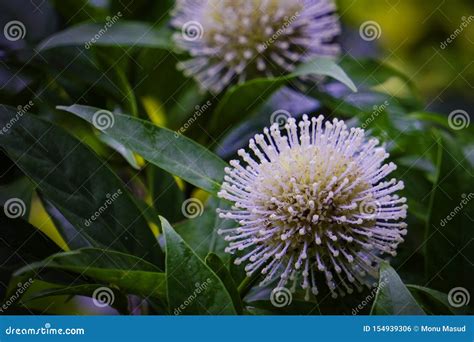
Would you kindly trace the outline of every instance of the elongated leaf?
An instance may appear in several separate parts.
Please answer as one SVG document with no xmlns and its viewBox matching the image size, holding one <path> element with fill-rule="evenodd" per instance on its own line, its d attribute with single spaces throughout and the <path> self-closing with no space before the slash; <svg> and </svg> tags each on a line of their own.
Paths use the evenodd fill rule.
<svg viewBox="0 0 474 342">
<path fill-rule="evenodd" d="M 219 278 L 192 250 L 184 241 L 173 229 L 165 219 L 160 217 L 165 238 L 166 244 L 166 274 L 168 294 L 168 300 L 170 311 L 176 315 L 185 314 L 222 315 L 236 314 L 232 299 L 225 286 Z"/>
<path fill-rule="evenodd" d="M 318 57 L 297 67 L 294 72 L 290 74 L 290 78 L 310 75 L 327 76 L 331 77 L 347 86 L 351 90 L 356 93 L 357 88 L 351 79 L 347 75 L 344 71 L 333 59 L 322 57 Z"/>
<path fill-rule="evenodd" d="M 437 170 L 433 187 L 430 194 L 426 196 L 430 201 L 425 238 L 426 281 L 434 288 L 447 292 L 455 287 L 472 288 L 472 260 L 474 260 L 474 231 L 472 227 L 472 219 L 474 215 L 474 195 L 472 186 L 473 182 L 474 169 L 466 159 L 458 143 L 446 134 L 436 133 L 437 141 Z"/>
<path fill-rule="evenodd" d="M 233 301 L 234 306 L 238 314 L 243 314 L 243 303 L 241 299 L 235 283 L 231 275 L 226 267 L 220 258 L 214 253 L 207 254 L 205 261 L 207 266 L 209 266 L 218 276 L 221 280 L 225 286 L 228 292 L 231 296 Z"/>
<path fill-rule="evenodd" d="M 166 295 L 166 288 L 165 275 L 154 265 L 144 260 L 128 254 L 93 248 L 85 248 L 74 251 L 56 254 L 42 261 L 33 263 L 24 267 L 16 272 L 14 276 L 23 277 L 35 277 L 37 273 L 43 272 L 46 270 L 62 270 L 80 274 L 108 284 L 112 287 L 116 287 L 127 293 L 164 300 Z"/>
<path fill-rule="evenodd" d="M 424 312 L 406 287 L 394 269 L 386 262 L 381 262 L 379 285 L 374 302 L 372 307 L 371 314 L 376 315 L 424 315 Z"/>
<path fill-rule="evenodd" d="M 82 285 L 66 286 L 67 287 L 50 288 L 43 290 L 35 292 L 26 296 L 21 300 L 24 302 L 29 302 L 44 298 L 67 295 L 72 296 L 76 295 L 81 296 L 85 296 L 94 298 L 94 292 L 98 290 L 99 291 L 105 286 L 102 284 L 80 284 Z M 126 295 L 125 295 L 116 289 L 111 288 L 109 293 L 113 293 L 113 301 L 110 301 L 110 306 L 114 307 L 120 312 L 127 314 L 127 309 L 128 303 Z"/>
<path fill-rule="evenodd" d="M 71 224 L 74 231 L 60 231 L 69 247 L 76 248 L 92 246 L 109 248 L 139 256 L 158 264 L 164 259 L 158 244 L 137 206 L 118 178 L 90 149 L 58 127 L 29 114 L 25 114 L 15 121 L 18 116 L 14 110 L 4 106 L 0 110 L 0 126 L 6 127 L 15 122 L 7 132 L 0 136 L 0 145 L 23 172 L 33 180 L 45 198 L 53 204 Z M 85 239 L 88 243 L 81 243 Z"/>
<path fill-rule="evenodd" d="M 224 169 L 227 164 L 213 153 L 195 142 L 166 128 L 156 126 L 149 122 L 125 115 L 113 114 L 113 125 L 102 131 L 125 146 L 141 155 L 147 160 L 170 173 L 178 176 L 194 185 L 215 194 L 219 189 L 224 176 Z M 61 106 L 57 108 L 74 114 L 92 123 L 95 113 L 101 109 L 79 105 L 73 105 L 68 107 Z"/>
<path fill-rule="evenodd" d="M 55 34 L 49 37 L 40 43 L 38 47 L 39 50 L 44 50 L 62 46 L 105 46 L 150 47 L 166 49 L 170 49 L 170 32 L 167 28 L 159 30 L 151 25 L 146 23 L 121 21 L 114 24 L 109 23 L 108 27 L 106 23 L 100 24 L 87 23 L 77 25 Z"/>
<path fill-rule="evenodd" d="M 222 259 L 227 264 L 230 258 L 228 253 L 223 252 L 227 244 L 225 241 L 217 232 L 219 228 L 228 228 L 234 225 L 233 221 L 221 219 L 216 212 L 216 208 L 228 209 L 229 205 L 225 201 L 214 198 L 209 199 L 201 215 L 197 217 L 183 221 L 175 225 L 175 229 L 184 240 L 199 257 L 204 260 L 208 253 L 214 253 Z"/>
<path fill-rule="evenodd" d="M 318 58 L 297 67 L 293 73 L 285 76 L 274 78 L 262 78 L 251 80 L 243 84 L 234 86 L 227 91 L 212 116 L 211 127 L 212 132 L 221 132 L 225 131 L 230 127 L 251 114 L 259 106 L 264 102 L 279 88 L 285 84 L 301 76 L 314 75 L 321 75 L 331 77 L 343 83 L 353 91 L 358 91 L 353 83 L 345 73 L 333 60 L 326 58 Z"/>
<path fill-rule="evenodd" d="M 135 169 L 139 170 L 141 168 L 140 167 L 132 151 L 131 151 L 118 142 L 116 140 L 105 134 L 100 133 L 100 134 L 96 137 L 108 146 L 116 151 Z"/>
<path fill-rule="evenodd" d="M 444 315 L 451 314 L 461 314 L 461 312 L 450 305 L 447 294 L 428 288 L 416 285 L 407 285 L 407 287 L 425 312 L 432 314 Z"/>
</svg>

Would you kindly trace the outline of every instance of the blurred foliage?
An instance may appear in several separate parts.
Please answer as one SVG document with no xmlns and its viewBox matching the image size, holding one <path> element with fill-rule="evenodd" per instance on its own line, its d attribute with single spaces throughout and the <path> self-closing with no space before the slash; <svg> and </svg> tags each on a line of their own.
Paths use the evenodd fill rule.
<svg viewBox="0 0 474 342">
<path fill-rule="evenodd" d="M 429 109 L 450 111 L 460 106 L 465 107 L 474 105 L 471 94 L 474 89 L 474 20 L 468 21 L 469 17 L 474 15 L 474 2 L 467 0 L 444 1 L 446 0 L 390 1 L 354 0 L 337 0 L 342 16 L 342 20 L 349 30 L 357 30 L 363 22 L 370 20 L 376 21 L 381 26 L 381 36 L 377 41 L 380 46 L 374 53 L 378 55 L 391 65 L 396 67 L 411 76 L 425 98 L 433 99 L 427 104 Z M 462 26 L 463 21 L 470 22 L 451 44 L 447 44 L 446 49 L 441 48 L 442 43 Z M 354 39 L 363 45 L 367 44 L 354 34 L 348 37 Z M 352 42 L 348 44 L 349 52 L 357 50 L 356 45 Z"/>
</svg>

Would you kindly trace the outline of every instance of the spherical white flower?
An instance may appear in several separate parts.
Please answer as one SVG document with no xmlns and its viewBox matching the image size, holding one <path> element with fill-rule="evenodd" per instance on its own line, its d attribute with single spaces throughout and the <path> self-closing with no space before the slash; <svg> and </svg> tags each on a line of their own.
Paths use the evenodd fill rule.
<svg viewBox="0 0 474 342">
<path fill-rule="evenodd" d="M 318 56 L 336 56 L 340 47 L 333 41 L 340 31 L 338 19 L 334 13 L 336 5 L 330 0 L 178 0 L 172 24 L 179 32 L 173 36 L 178 46 L 189 52 L 192 58 L 179 64 L 187 76 L 193 76 L 203 88 L 217 93 L 234 81 L 240 82 L 260 76 L 280 76 L 294 70 L 295 65 L 312 59 Z"/>
<path fill-rule="evenodd" d="M 316 296 L 320 287 L 320 280 L 326 283 L 333 297 L 371 286 L 374 278 L 378 276 L 378 267 L 383 254 L 396 255 L 396 249 L 406 233 L 406 199 L 394 193 L 404 188 L 403 182 L 393 179 L 386 181 L 382 180 L 396 168 L 395 164 L 383 162 L 389 155 L 376 139 L 365 140 L 364 130 L 357 128 L 348 129 L 343 121 L 337 120 L 323 122 L 323 116 L 309 120 L 306 114 L 297 126 L 295 119 L 289 119 L 282 134 L 276 124 L 264 129 L 264 134 L 258 134 L 249 142 L 250 154 L 242 149 L 237 152 L 246 165 L 236 160 L 231 161 L 231 168 L 226 168 L 226 176 L 218 196 L 234 203 L 230 210 L 218 210 L 220 217 L 238 221 L 238 227 L 218 231 L 230 242 L 225 251 L 232 253 L 243 250 L 248 250 L 235 260 L 236 264 L 247 263 L 245 268 L 248 276 L 259 270 L 265 276 L 262 285 L 279 278 L 278 287 L 283 287 L 291 280 L 293 291 L 298 283 L 305 291 L 308 299 L 310 291 Z"/>
</svg>

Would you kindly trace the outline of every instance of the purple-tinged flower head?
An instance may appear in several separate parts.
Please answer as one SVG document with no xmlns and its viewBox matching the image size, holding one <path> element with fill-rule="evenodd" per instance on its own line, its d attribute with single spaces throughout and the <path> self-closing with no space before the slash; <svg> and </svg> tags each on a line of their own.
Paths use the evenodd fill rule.
<svg viewBox="0 0 474 342">
<path fill-rule="evenodd" d="M 359 128 L 348 129 L 344 122 L 336 119 L 324 122 L 323 116 L 309 118 L 305 114 L 299 124 L 291 117 L 281 132 L 276 123 L 249 141 L 249 151 L 241 150 L 237 153 L 244 161 L 233 160 L 225 171 L 226 175 L 218 196 L 234 203 L 230 210 L 218 210 L 220 217 L 237 221 L 236 227 L 219 231 L 229 243 L 226 251 L 233 254 L 237 251 L 245 251 L 235 260 L 235 264 L 246 263 L 245 269 L 248 276 L 256 272 L 263 274 L 262 286 L 278 279 L 278 288 L 290 284 L 293 291 L 297 285 L 306 290 L 306 299 L 310 293 L 317 295 L 323 281 L 334 297 L 372 286 L 373 278 L 378 276 L 378 266 L 384 255 L 395 256 L 397 248 L 407 231 L 405 221 L 407 211 L 406 198 L 397 196 L 396 192 L 404 188 L 403 182 L 395 179 L 384 180 L 397 166 L 393 163 L 384 163 L 389 155 L 376 139 L 366 139 L 364 130 Z"/>
<path fill-rule="evenodd" d="M 333 41 L 340 32 L 340 26 L 335 11 L 333 0 L 178 0 L 172 24 L 179 31 L 173 37 L 178 46 L 189 53 L 191 57 L 178 65 L 186 75 L 194 77 L 203 89 L 218 93 L 230 84 L 258 77 L 265 77 L 279 76 L 292 72 L 298 64 L 320 56 L 336 56 L 339 52 L 339 46 Z"/>
</svg>

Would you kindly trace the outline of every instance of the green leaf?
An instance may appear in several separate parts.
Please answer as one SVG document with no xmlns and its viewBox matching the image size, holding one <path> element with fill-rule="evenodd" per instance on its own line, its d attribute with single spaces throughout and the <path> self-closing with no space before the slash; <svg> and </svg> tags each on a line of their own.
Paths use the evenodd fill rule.
<svg viewBox="0 0 474 342">
<path fill-rule="evenodd" d="M 226 267 L 222 261 L 217 255 L 213 253 L 209 253 L 205 259 L 206 265 L 210 267 L 218 276 L 221 280 L 225 286 L 228 292 L 231 296 L 233 301 L 234 306 L 238 314 L 243 314 L 243 303 L 241 299 L 234 280 Z"/>
<path fill-rule="evenodd" d="M 66 295 L 71 296 L 85 296 L 89 297 L 94 298 L 94 291 L 100 291 L 103 286 L 102 284 L 82 284 L 80 285 L 69 286 L 61 287 L 49 288 L 42 290 L 33 292 L 32 294 L 28 294 L 23 297 L 21 302 L 27 302 L 35 301 L 42 298 L 47 298 Z M 113 301 L 111 301 L 110 306 L 114 307 L 120 312 L 125 314 L 129 313 L 127 311 L 128 303 L 126 295 L 114 288 L 110 288 L 111 293 L 113 293 Z"/>
<path fill-rule="evenodd" d="M 301 76 L 314 75 L 321 75 L 331 77 L 343 83 L 353 91 L 357 91 L 356 87 L 341 68 L 332 59 L 320 57 L 299 66 L 296 69 L 293 73 L 285 76 L 274 78 L 262 78 L 251 80 L 242 84 L 231 87 L 222 98 L 213 114 L 210 126 L 212 132 L 225 132 L 227 129 L 251 114 L 274 93 L 277 89 Z"/>
<path fill-rule="evenodd" d="M 35 278 L 37 274 L 49 270 L 62 270 L 77 273 L 107 284 L 111 287 L 115 287 L 127 293 L 137 295 L 145 298 L 148 297 L 164 300 L 166 296 L 166 286 L 165 275 L 154 265 L 140 258 L 123 253 L 100 249 L 92 248 L 85 248 L 74 251 L 56 254 L 47 258 L 42 261 L 33 263 L 22 268 L 14 274 L 18 277 L 30 277 Z"/>
<path fill-rule="evenodd" d="M 66 46 L 83 46 L 87 48 L 91 46 L 114 46 L 137 47 L 149 47 L 167 49 L 171 48 L 170 39 L 171 34 L 168 28 L 157 29 L 150 24 L 139 22 L 130 22 L 120 21 L 113 24 L 110 20 L 109 26 L 105 23 L 98 24 L 92 23 L 86 23 L 77 25 L 55 34 L 47 38 L 38 45 L 38 50 L 45 50 L 57 47 Z"/>
<path fill-rule="evenodd" d="M 166 259 L 168 298 L 170 312 L 176 315 L 183 314 L 226 315 L 236 315 L 236 310 L 233 305 L 232 297 L 227 291 L 225 286 L 219 278 L 192 250 L 174 230 L 164 218 L 160 217 L 165 238 L 166 244 Z"/>
<path fill-rule="evenodd" d="M 426 268 L 426 281 L 433 287 L 447 292 L 454 287 L 472 288 L 471 274 L 465 270 L 472 269 L 472 264 L 470 260 L 474 260 L 474 250 L 472 246 L 474 239 L 474 231 L 471 226 L 474 215 L 474 194 L 472 190 L 472 181 L 474 173 L 474 168 L 470 165 L 462 151 L 459 142 L 446 134 L 435 132 L 437 140 L 437 153 L 435 181 L 431 192 L 425 196 L 430 199 L 430 203 L 424 241 Z"/>
<path fill-rule="evenodd" d="M 393 268 L 386 262 L 382 262 L 380 268 L 380 276 L 378 288 L 371 312 L 372 315 L 423 315 L 425 314 Z"/>
<path fill-rule="evenodd" d="M 311 75 L 317 75 L 328 76 L 342 83 L 354 92 L 357 92 L 357 87 L 344 71 L 333 59 L 324 57 L 318 57 L 297 67 L 294 72 L 290 74 L 289 78 Z"/>
<path fill-rule="evenodd" d="M 57 126 L 26 113 L 20 117 L 12 108 L 0 106 L 0 127 L 11 127 L 0 138 L 0 146 L 27 176 L 31 178 L 44 197 L 53 204 L 71 224 L 72 231 L 59 231 L 71 249 L 91 246 L 108 248 L 142 257 L 159 265 L 164 258 L 158 244 L 136 204 L 120 180 L 105 163 L 98 158 L 89 148 Z"/>
<path fill-rule="evenodd" d="M 227 165 L 224 161 L 202 146 L 191 140 L 168 129 L 156 126 L 149 122 L 129 116 L 118 114 L 113 114 L 113 125 L 103 131 L 128 148 L 143 156 L 147 160 L 170 173 L 176 175 L 194 185 L 214 194 L 220 189 L 220 185 L 224 177 L 224 169 Z M 77 115 L 88 122 L 93 122 L 93 115 L 101 109 L 79 105 L 73 105 L 68 107 L 61 106 L 57 108 Z"/>
<path fill-rule="evenodd" d="M 420 304 L 425 312 L 436 315 L 462 314 L 459 311 L 452 307 L 449 303 L 447 294 L 428 288 L 416 285 L 406 285 L 419 304 Z"/>
<path fill-rule="evenodd" d="M 98 139 L 111 148 L 116 151 L 135 169 L 139 170 L 141 168 L 140 167 L 132 151 L 128 149 L 120 143 L 111 137 L 105 134 L 101 133 L 97 134 Z"/>
<path fill-rule="evenodd" d="M 230 208 L 229 204 L 225 201 L 212 197 L 208 201 L 201 215 L 197 217 L 183 221 L 175 225 L 175 230 L 199 257 L 203 260 L 210 253 L 214 253 L 222 259 L 226 264 L 229 262 L 230 256 L 224 250 L 227 245 L 226 241 L 218 233 L 218 229 L 223 229 L 231 227 L 236 224 L 229 220 L 220 219 L 216 211 L 217 208 L 226 209 Z"/>
</svg>

